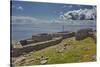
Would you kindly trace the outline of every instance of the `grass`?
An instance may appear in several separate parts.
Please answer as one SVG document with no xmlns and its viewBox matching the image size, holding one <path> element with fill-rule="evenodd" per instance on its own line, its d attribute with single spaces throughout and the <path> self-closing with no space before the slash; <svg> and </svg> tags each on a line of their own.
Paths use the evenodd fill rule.
<svg viewBox="0 0 100 67">
<path fill-rule="evenodd" d="M 96 45 L 93 39 L 89 37 L 83 40 L 78 41 L 74 39 L 76 38 L 73 37 L 72 38 L 68 38 L 63 40 L 61 43 L 54 46 L 49 47 L 38 51 L 34 51 L 24 55 L 25 56 L 25 60 L 21 61 L 15 64 L 18 66 L 29 65 L 40 65 L 40 61 L 38 60 L 30 61 L 33 59 L 41 56 L 45 56 L 49 58 L 47 63 L 45 64 L 56 64 L 67 63 L 71 63 L 84 62 L 97 61 L 95 60 L 97 59 L 92 56 L 96 56 Z M 64 44 L 68 44 L 73 47 L 71 48 L 64 49 L 62 53 L 58 53 L 57 50 L 61 50 L 62 49 Z"/>
</svg>

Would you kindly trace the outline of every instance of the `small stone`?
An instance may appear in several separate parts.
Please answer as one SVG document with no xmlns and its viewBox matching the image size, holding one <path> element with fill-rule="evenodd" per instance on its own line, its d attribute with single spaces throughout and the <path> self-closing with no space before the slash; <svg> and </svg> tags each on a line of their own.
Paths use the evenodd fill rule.
<svg viewBox="0 0 100 67">
<path fill-rule="evenodd" d="M 36 60 L 33 58 L 34 59 L 26 60 L 26 62 L 31 62 Z"/>
<path fill-rule="evenodd" d="M 73 48 L 75 47 L 71 45 L 67 45 L 65 48 L 68 49 Z"/>
<path fill-rule="evenodd" d="M 89 57 L 89 55 L 84 55 L 84 57 Z"/>
<path fill-rule="evenodd" d="M 65 49 L 66 49 L 66 47 L 62 47 Z"/>
<path fill-rule="evenodd" d="M 58 50 L 58 53 L 62 53 L 64 49 L 60 49 L 62 50 Z"/>
<path fill-rule="evenodd" d="M 39 59 L 41 64 L 43 64 L 47 63 L 48 59 L 48 57 L 40 56 L 42 57 L 37 58 Z"/>
<path fill-rule="evenodd" d="M 41 60 L 40 63 L 42 64 L 46 64 L 48 60 Z"/>
<path fill-rule="evenodd" d="M 88 47 L 83 49 L 86 51 L 90 50 L 90 48 Z"/>
<path fill-rule="evenodd" d="M 92 59 L 95 60 L 96 59 L 96 55 L 92 55 Z"/>
<path fill-rule="evenodd" d="M 94 58 L 96 58 L 96 55 L 91 56 Z"/>
<path fill-rule="evenodd" d="M 25 57 L 21 57 L 17 59 L 16 59 L 15 63 L 14 61 L 15 64 L 21 61 L 24 61 L 25 59 Z"/>
</svg>

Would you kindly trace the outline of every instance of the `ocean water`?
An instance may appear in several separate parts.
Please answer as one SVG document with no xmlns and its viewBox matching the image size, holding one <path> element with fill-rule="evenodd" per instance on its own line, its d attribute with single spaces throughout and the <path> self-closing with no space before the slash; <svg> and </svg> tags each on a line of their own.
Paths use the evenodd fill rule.
<svg viewBox="0 0 100 67">
<path fill-rule="evenodd" d="M 12 27 L 11 31 L 12 35 L 11 33 L 12 40 L 14 40 L 18 41 L 24 39 L 30 38 L 33 34 L 46 33 L 58 32 L 65 31 L 74 31 L 75 32 L 80 29 L 87 28 L 91 28 L 96 29 L 96 21 L 94 20 L 73 20 L 73 21 L 59 22 L 61 23 L 54 22 L 50 23 L 52 22 L 48 23 L 50 22 L 44 23 L 32 23 L 26 22 L 28 23 L 21 23 L 23 24 L 19 23 L 14 23 L 13 21 L 11 27 L 12 25 L 11 29 Z"/>
</svg>

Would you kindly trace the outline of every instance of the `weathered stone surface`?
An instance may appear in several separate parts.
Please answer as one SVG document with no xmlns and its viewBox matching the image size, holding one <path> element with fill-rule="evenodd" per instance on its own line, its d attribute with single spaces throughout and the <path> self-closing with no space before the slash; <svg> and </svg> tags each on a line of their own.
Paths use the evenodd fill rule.
<svg viewBox="0 0 100 67">
<path fill-rule="evenodd" d="M 67 44 L 66 49 L 71 49 L 75 47 L 72 45 L 68 45 Z"/>
<path fill-rule="evenodd" d="M 65 48 L 62 48 L 57 51 L 59 53 L 63 53 L 64 49 Z"/>
<path fill-rule="evenodd" d="M 46 64 L 48 60 L 43 60 L 39 62 L 42 64 Z"/>
<path fill-rule="evenodd" d="M 40 60 L 47 60 L 48 58 L 49 57 L 42 56 L 41 55 Z"/>
<path fill-rule="evenodd" d="M 96 55 L 95 54 L 91 56 L 92 58 L 92 60 L 97 60 Z"/>
<path fill-rule="evenodd" d="M 31 39 L 29 40 L 27 40 L 27 44 L 35 43 L 35 41 Z"/>
<path fill-rule="evenodd" d="M 25 59 L 25 57 L 19 57 L 21 58 L 17 58 L 15 62 L 14 61 L 15 64 L 21 61 L 24 61 Z"/>
<path fill-rule="evenodd" d="M 76 40 L 81 40 L 87 37 L 89 37 L 93 35 L 89 33 L 94 31 L 93 30 L 92 28 L 88 28 L 86 29 L 82 29 L 78 31 L 77 32 L 75 36 L 76 38 Z"/>
<path fill-rule="evenodd" d="M 47 63 L 48 59 L 48 57 L 42 56 L 40 58 L 40 63 L 43 64 Z"/>
<path fill-rule="evenodd" d="M 23 46 L 27 44 L 27 40 L 20 40 L 20 42 L 22 45 Z"/>
<path fill-rule="evenodd" d="M 91 49 L 92 48 L 86 47 L 85 46 L 84 50 L 87 51 Z"/>
<path fill-rule="evenodd" d="M 36 42 L 38 42 L 50 40 L 52 39 L 51 35 L 44 33 L 36 35 L 32 35 L 32 39 Z"/>
<path fill-rule="evenodd" d="M 30 39 L 24 39 L 26 40 L 21 40 L 19 41 L 22 46 L 33 43 L 36 43 L 37 41 Z"/>
<path fill-rule="evenodd" d="M 16 57 L 21 55 L 25 52 L 26 53 L 36 50 L 38 50 L 51 46 L 55 45 L 61 42 L 62 41 L 62 37 L 57 37 L 59 38 L 55 38 L 55 39 L 42 42 L 40 42 L 33 44 L 26 45 L 21 48 L 17 48 L 13 49 L 13 50 L 12 54 L 14 55 L 11 55 Z"/>
<path fill-rule="evenodd" d="M 57 32 L 59 33 L 54 33 L 50 36 L 55 37 L 62 37 L 63 39 L 75 36 L 75 32 Z"/>
</svg>

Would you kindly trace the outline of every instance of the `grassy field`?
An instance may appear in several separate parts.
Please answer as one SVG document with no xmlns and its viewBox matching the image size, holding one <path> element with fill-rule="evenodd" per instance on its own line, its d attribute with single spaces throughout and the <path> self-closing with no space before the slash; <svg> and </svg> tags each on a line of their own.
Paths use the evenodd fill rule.
<svg viewBox="0 0 100 67">
<path fill-rule="evenodd" d="M 78 41 L 74 39 L 76 38 L 73 37 L 71 38 L 64 39 L 61 43 L 60 43 L 54 46 L 49 47 L 38 51 L 34 51 L 27 54 L 23 55 L 25 58 L 25 59 L 21 61 L 16 63 L 17 66 L 30 65 L 40 65 L 40 60 L 37 60 L 35 59 L 41 56 L 49 57 L 48 58 L 48 60 L 46 64 L 55 64 L 68 63 L 72 63 L 83 62 L 87 62 L 96 61 L 96 45 L 93 39 L 89 37 L 83 40 Z M 63 47 L 67 46 L 66 47 L 66 48 Z M 60 51 L 62 52 L 59 52 Z"/>
</svg>

